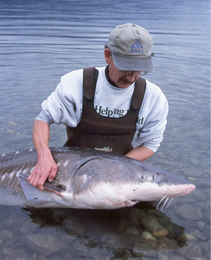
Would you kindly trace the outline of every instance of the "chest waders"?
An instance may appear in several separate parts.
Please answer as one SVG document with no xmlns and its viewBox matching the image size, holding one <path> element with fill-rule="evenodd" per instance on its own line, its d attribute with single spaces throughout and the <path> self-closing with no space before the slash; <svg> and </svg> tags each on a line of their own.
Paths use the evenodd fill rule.
<svg viewBox="0 0 211 260">
<path fill-rule="evenodd" d="M 122 117 L 118 118 L 113 118 L 102 116 L 97 113 L 94 108 L 94 98 L 98 72 L 94 67 L 84 69 L 83 74 L 83 108 L 81 121 L 76 128 L 72 128 L 67 126 L 67 135 L 68 139 L 64 145 L 66 147 L 80 147 L 93 148 L 97 150 L 101 150 L 110 152 L 114 152 L 123 155 L 133 149 L 132 142 L 136 129 L 135 129 L 138 118 L 139 111 L 142 103 L 146 87 L 146 81 L 142 78 L 138 78 L 135 84 L 134 92 L 131 100 L 131 104 L 129 109 L 126 115 Z"/>
</svg>

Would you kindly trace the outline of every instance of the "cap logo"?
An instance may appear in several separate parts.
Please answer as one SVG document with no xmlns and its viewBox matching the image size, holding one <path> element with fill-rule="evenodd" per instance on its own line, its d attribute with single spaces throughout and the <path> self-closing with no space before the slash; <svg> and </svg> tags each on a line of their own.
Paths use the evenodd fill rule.
<svg viewBox="0 0 211 260">
<path fill-rule="evenodd" d="M 137 40 L 136 40 L 132 46 L 130 51 L 128 52 L 131 53 L 144 53 L 142 44 L 141 43 L 139 39 Z"/>
</svg>

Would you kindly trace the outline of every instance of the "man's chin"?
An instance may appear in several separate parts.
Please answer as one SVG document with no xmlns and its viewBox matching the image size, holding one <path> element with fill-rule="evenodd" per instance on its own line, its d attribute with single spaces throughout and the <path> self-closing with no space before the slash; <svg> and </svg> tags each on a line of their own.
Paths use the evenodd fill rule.
<svg viewBox="0 0 211 260">
<path fill-rule="evenodd" d="M 123 82 L 121 81 L 117 86 L 120 88 L 126 88 L 133 84 L 134 83 Z"/>
</svg>

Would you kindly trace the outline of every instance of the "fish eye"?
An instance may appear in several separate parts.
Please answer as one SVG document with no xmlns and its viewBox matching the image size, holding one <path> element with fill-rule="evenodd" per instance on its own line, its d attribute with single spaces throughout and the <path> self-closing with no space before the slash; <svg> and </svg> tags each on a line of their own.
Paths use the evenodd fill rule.
<svg viewBox="0 0 211 260">
<path fill-rule="evenodd" d="M 141 178 L 144 179 L 145 179 L 145 175 L 142 175 Z"/>
</svg>

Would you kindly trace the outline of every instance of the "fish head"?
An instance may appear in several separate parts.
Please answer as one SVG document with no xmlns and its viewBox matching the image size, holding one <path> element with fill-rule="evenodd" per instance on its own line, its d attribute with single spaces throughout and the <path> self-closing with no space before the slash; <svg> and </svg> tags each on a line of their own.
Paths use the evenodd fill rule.
<svg viewBox="0 0 211 260">
<path fill-rule="evenodd" d="M 83 164 L 83 165 L 72 177 L 73 196 L 75 200 L 80 206 L 80 208 L 84 207 L 95 208 L 119 208 L 133 205 L 140 201 L 150 201 L 159 200 L 164 196 L 172 198 L 182 196 L 192 192 L 195 188 L 195 186 L 185 179 L 181 177 L 171 174 L 155 167 L 147 163 L 128 158 L 123 156 L 119 157 L 111 157 L 105 158 L 97 157 Z"/>
</svg>

